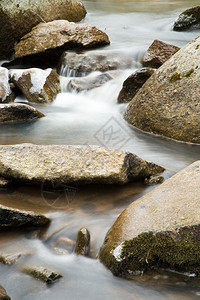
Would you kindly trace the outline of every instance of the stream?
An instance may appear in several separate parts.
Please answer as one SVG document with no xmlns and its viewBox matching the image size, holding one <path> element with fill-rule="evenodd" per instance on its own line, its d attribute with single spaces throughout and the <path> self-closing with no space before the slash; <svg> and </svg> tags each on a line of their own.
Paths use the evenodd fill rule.
<svg viewBox="0 0 200 300">
<path fill-rule="evenodd" d="M 0 282 L 13 300 L 52 300 L 56 298 L 60 300 L 127 299 L 141 300 L 150 299 L 155 300 L 170 299 L 177 300 L 200 299 L 200 279 L 193 274 L 179 274 L 166 269 L 147 274 L 132 281 L 115 277 L 96 259 L 100 247 L 108 230 L 121 212 L 136 199 L 152 190 L 156 186 L 147 186 L 142 183 L 131 183 L 124 186 L 69 186 L 54 192 L 46 189 L 45 184 L 38 188 L 25 186 L 16 186 L 7 191 L 0 191 L 1 203 L 10 206 L 44 213 L 53 220 L 47 229 L 6 232 L 0 232 L 0 253 L 22 252 L 26 254 L 18 263 L 12 266 L 0 265 Z M 165 167 L 164 178 L 168 178 L 186 166 L 199 159 L 200 146 L 178 142 L 158 136 L 144 133 L 128 125 L 123 119 L 123 112 L 128 104 L 117 104 L 117 97 L 124 81 L 127 77 L 140 67 L 139 58 L 152 42 L 156 39 L 182 47 L 200 34 L 200 31 L 172 32 L 172 26 L 179 13 L 192 6 L 199 5 L 199 0 L 102 0 L 83 1 L 88 13 L 86 17 L 82 22 L 94 25 L 107 33 L 112 45 L 103 48 L 102 51 L 116 51 L 134 57 L 135 63 L 132 69 L 123 70 L 120 76 L 95 89 L 79 93 L 69 93 L 66 88 L 69 78 L 61 77 L 62 91 L 52 104 L 33 105 L 47 116 L 31 123 L 14 125 L 1 125 L 0 136 L 0 144 L 13 144 L 24 143 L 47 144 L 98 145 L 131 151 L 144 159 L 150 160 Z M 58 237 L 66 237 L 76 241 L 77 231 L 83 227 L 87 227 L 91 235 L 91 258 L 76 256 L 72 249 L 67 253 L 58 253 L 57 244 Z M 21 272 L 22 266 L 27 265 L 41 265 L 62 273 L 64 277 L 54 284 L 49 286 Z M 116 136 L 114 140 L 106 138 L 103 133 L 111 127 Z M 18 97 L 17 101 L 27 101 Z"/>
</svg>

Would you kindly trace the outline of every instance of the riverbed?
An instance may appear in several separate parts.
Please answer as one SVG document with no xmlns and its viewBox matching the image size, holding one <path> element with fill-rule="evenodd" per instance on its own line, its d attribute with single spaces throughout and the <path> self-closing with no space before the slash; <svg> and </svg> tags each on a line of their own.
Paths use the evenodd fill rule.
<svg viewBox="0 0 200 300">
<path fill-rule="evenodd" d="M 142 183 L 131 183 L 124 186 L 68 186 L 59 191 L 49 191 L 44 184 L 39 188 L 23 186 L 16 186 L 8 191 L 0 191 L 1 203 L 15 207 L 44 213 L 52 219 L 51 225 L 45 230 L 0 233 L 0 252 L 25 251 L 28 255 L 20 259 L 16 265 L 10 266 L 0 265 L 0 282 L 6 289 L 12 299 L 29 300 L 38 299 L 42 300 L 65 299 L 75 300 L 112 299 L 154 299 L 184 299 L 200 299 L 200 280 L 194 275 L 180 274 L 165 270 L 148 274 L 133 281 L 114 277 L 97 259 L 99 249 L 103 242 L 106 233 L 120 213 L 132 202 L 156 186 L 146 186 Z M 47 116 L 33 123 L 14 125 L 1 125 L 0 138 L 0 144 L 12 144 L 25 143 L 50 144 L 98 145 L 131 151 L 143 158 L 154 162 L 165 167 L 164 178 L 166 179 L 199 158 L 200 146 L 179 142 L 142 132 L 128 125 L 123 119 L 123 113 L 127 104 L 117 104 L 117 97 L 125 79 L 141 66 L 138 60 L 155 38 L 182 47 L 200 34 L 200 30 L 187 32 L 172 32 L 172 26 L 179 13 L 188 8 L 199 4 L 199 0 L 182 0 L 172 1 L 146 0 L 130 1 L 116 0 L 92 1 L 83 1 L 88 13 L 86 17 L 82 22 L 94 25 L 107 33 L 112 45 L 104 47 L 101 51 L 116 51 L 130 56 L 136 61 L 131 69 L 124 70 L 120 76 L 98 88 L 78 94 L 74 92 L 69 93 L 66 88 L 69 78 L 61 77 L 62 91 L 51 105 L 33 105 Z M 82 227 L 87 227 L 91 234 L 91 258 L 73 255 L 73 249 L 67 253 L 57 253 L 55 247 L 55 243 L 60 236 L 76 240 L 77 231 Z M 48 287 L 44 284 L 22 273 L 21 269 L 26 264 L 42 265 L 56 270 L 62 273 L 64 277 L 53 285 Z M 112 138 L 103 134 L 112 128 Z M 16 100 L 22 102 L 27 100 L 20 97 Z"/>
</svg>

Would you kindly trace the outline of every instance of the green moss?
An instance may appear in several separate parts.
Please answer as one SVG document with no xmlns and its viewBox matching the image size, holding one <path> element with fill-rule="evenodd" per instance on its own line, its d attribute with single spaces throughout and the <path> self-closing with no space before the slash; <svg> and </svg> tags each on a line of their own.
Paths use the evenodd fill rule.
<svg viewBox="0 0 200 300">
<path fill-rule="evenodd" d="M 170 78 L 169 81 L 171 83 L 173 83 L 179 80 L 181 80 L 181 78 L 180 74 L 176 72 L 177 73 L 173 73 Z"/>
<path fill-rule="evenodd" d="M 144 233 L 131 240 L 126 241 L 122 244 L 121 259 L 117 260 L 112 256 L 112 263 L 109 267 L 115 275 L 122 276 L 128 276 L 138 274 L 139 271 L 143 273 L 149 269 L 162 267 L 169 268 L 179 271 L 200 273 L 200 226 L 193 226 L 189 228 L 187 227 L 182 228 L 178 233 L 174 234 L 171 232 L 162 232 L 155 234 L 152 232 Z"/>
<path fill-rule="evenodd" d="M 198 50 L 200 45 L 198 44 L 195 49 Z"/>
<path fill-rule="evenodd" d="M 189 71 L 184 74 L 184 77 L 189 78 L 187 77 L 191 77 L 190 76 L 194 71 L 194 69 L 190 69 Z"/>
</svg>

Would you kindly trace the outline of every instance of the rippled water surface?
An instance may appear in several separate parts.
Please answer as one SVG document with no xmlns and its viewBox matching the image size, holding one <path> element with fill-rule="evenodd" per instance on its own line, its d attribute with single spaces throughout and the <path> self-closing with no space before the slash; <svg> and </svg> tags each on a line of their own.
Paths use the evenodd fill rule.
<svg viewBox="0 0 200 300">
<path fill-rule="evenodd" d="M 69 187 L 65 190 L 55 193 L 47 191 L 43 185 L 39 188 L 23 187 L 14 187 L 8 192 L 0 192 L 1 203 L 17 207 L 45 213 L 53 219 L 50 228 L 40 231 L 4 233 L 0 234 L 1 245 L 0 251 L 13 252 L 17 249 L 26 251 L 29 255 L 19 261 L 17 265 L 11 267 L 0 265 L 0 282 L 7 290 L 12 299 L 28 300 L 35 299 L 85 299 L 89 300 L 98 299 L 176 299 L 200 299 L 200 281 L 195 277 L 190 277 L 185 274 L 178 274 L 167 271 L 162 271 L 142 277 L 132 281 L 116 278 L 95 258 L 107 231 L 124 208 L 133 201 L 153 188 L 145 186 L 141 183 L 132 183 L 125 186 L 106 186 Z M 101 51 L 117 51 L 132 56 L 136 61 L 132 69 L 124 70 L 121 76 L 96 89 L 78 94 L 67 92 L 66 87 L 69 78 L 61 78 L 62 86 L 62 91 L 51 105 L 37 105 L 35 106 L 47 116 L 33 123 L 11 126 L 1 126 L 0 135 L 0 144 L 13 144 L 27 142 L 41 144 L 94 144 L 126 149 L 142 157 L 162 165 L 166 168 L 164 175 L 165 179 L 199 158 L 199 146 L 177 142 L 164 138 L 143 133 L 127 125 L 122 117 L 126 104 L 117 104 L 117 97 L 124 80 L 140 66 L 138 59 L 155 38 L 181 47 L 200 34 L 200 31 L 186 32 L 172 32 L 172 26 L 179 13 L 189 7 L 198 5 L 200 1 L 161 1 L 157 0 L 149 1 L 97 0 L 99 1 L 83 1 L 87 9 L 88 13 L 84 22 L 97 26 L 108 34 L 112 44 Z M 55 251 L 55 244 L 58 238 L 62 236 L 75 240 L 78 229 L 84 226 L 91 232 L 91 258 L 78 257 L 73 254 L 58 255 Z M 60 271 L 64 276 L 60 281 L 49 287 L 20 272 L 24 264 L 30 264 L 43 265 Z M 117 144 L 103 137 L 102 130 L 106 129 L 109 123 L 117 134 Z"/>
</svg>

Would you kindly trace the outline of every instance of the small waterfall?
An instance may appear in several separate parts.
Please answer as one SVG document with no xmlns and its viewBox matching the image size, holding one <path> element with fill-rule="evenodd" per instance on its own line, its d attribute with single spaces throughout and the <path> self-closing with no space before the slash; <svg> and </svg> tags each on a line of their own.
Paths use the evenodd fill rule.
<svg viewBox="0 0 200 300">
<path fill-rule="evenodd" d="M 64 77 L 83 77 L 89 74 L 88 72 L 83 72 L 73 69 L 71 69 L 67 66 L 69 65 L 62 65 L 60 69 L 60 75 Z"/>
</svg>

